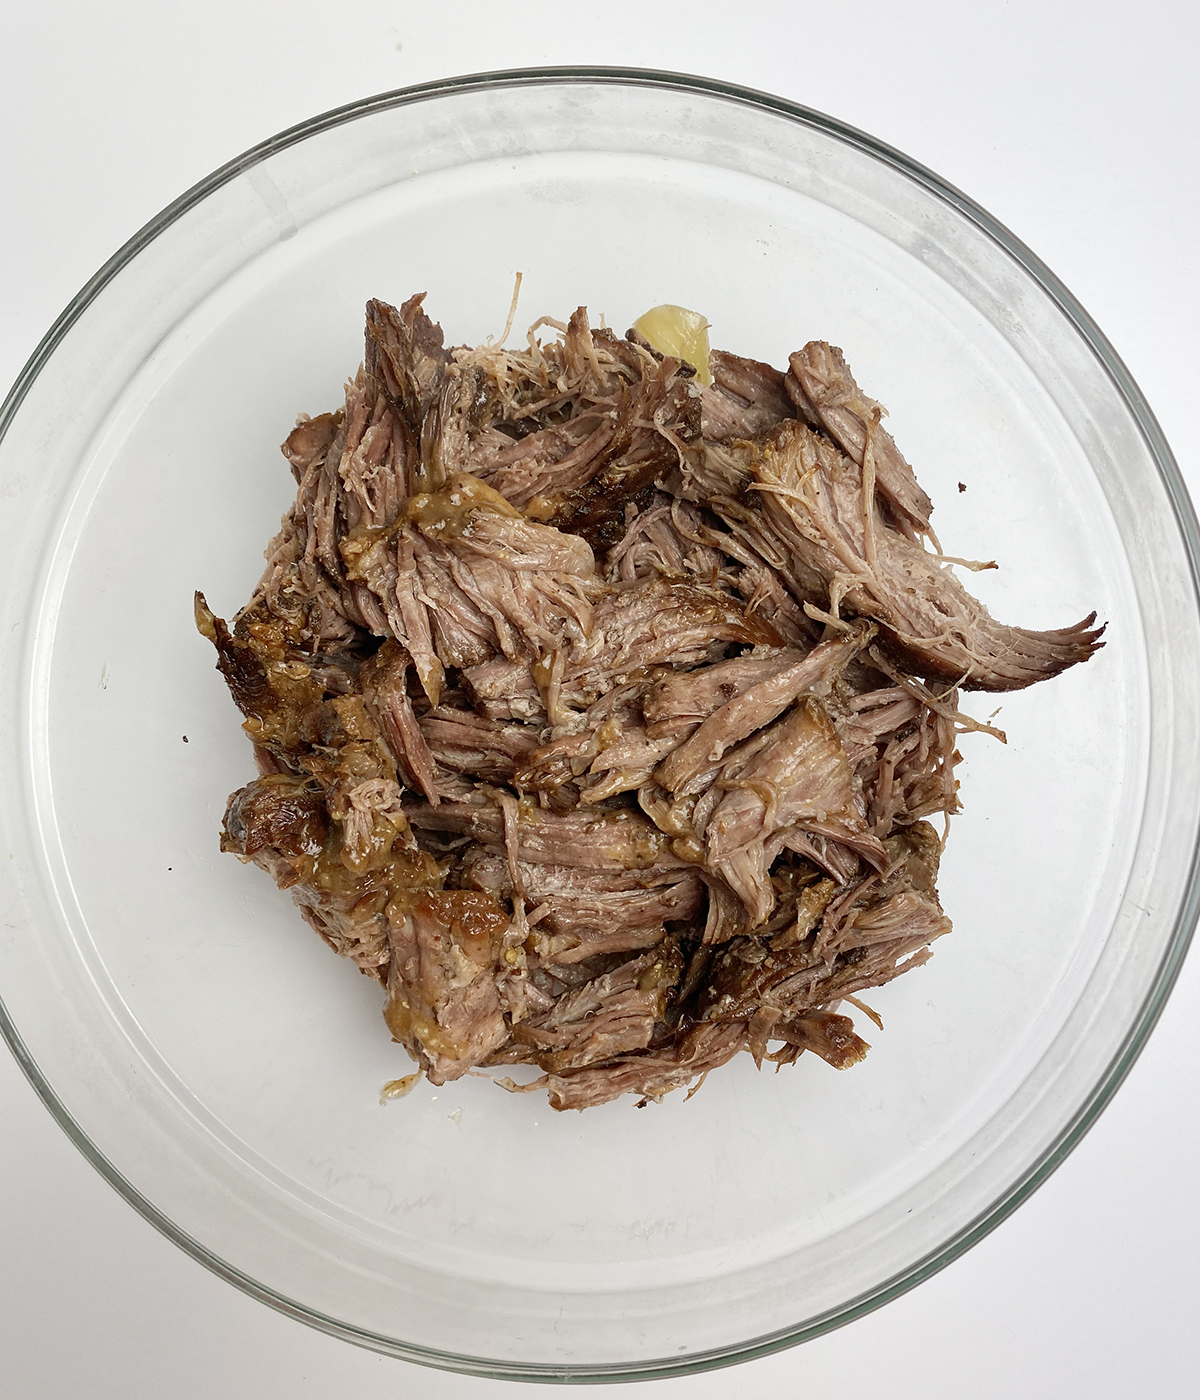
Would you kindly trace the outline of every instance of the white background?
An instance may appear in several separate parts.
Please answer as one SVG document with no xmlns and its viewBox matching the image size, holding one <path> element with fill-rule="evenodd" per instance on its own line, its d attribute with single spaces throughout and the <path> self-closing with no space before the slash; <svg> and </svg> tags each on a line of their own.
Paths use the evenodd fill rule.
<svg viewBox="0 0 1200 1400">
<path fill-rule="evenodd" d="M 929 165 L 983 204 L 1049 262 L 1107 332 L 1157 412 L 1195 494 L 1200 495 L 1200 459 L 1193 425 L 1200 307 L 1200 100 L 1197 96 L 1200 9 L 1181 0 L 1075 3 L 1071 0 L 859 0 L 858 4 L 613 0 L 604 6 L 402 3 L 397 0 L 123 0 L 8 3 L 0 43 L 0 389 L 10 383 L 52 320 L 95 269 L 163 205 L 240 150 L 315 113 L 375 92 L 461 73 L 534 64 L 603 63 L 666 68 L 718 77 L 787 96 L 861 127 Z M 848 1394 L 884 1400 L 990 1400 L 994 1397 L 1186 1397 L 1200 1390 L 1200 1137 L 1195 1086 L 1200 1082 L 1200 963 L 1192 959 L 1150 1044 L 1114 1103 L 1066 1164 L 1010 1221 L 941 1275 L 867 1319 L 794 1351 L 709 1376 L 655 1383 L 660 1400 Z M 6 1052 L 0 1054 L 0 1391 L 6 1400 L 330 1397 L 482 1400 L 548 1393 L 538 1388 L 443 1375 L 359 1351 L 277 1315 L 216 1279 L 157 1235 L 97 1177 L 45 1113 Z"/>
</svg>

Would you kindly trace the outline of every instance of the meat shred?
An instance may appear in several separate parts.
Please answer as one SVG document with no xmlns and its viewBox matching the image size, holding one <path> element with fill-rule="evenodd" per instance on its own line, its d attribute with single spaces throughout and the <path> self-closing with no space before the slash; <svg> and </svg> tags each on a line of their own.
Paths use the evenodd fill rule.
<svg viewBox="0 0 1200 1400">
<path fill-rule="evenodd" d="M 554 1108 L 586 1108 L 628 1093 L 650 1100 L 695 1081 L 742 1051 L 782 1066 L 807 1051 L 842 1069 L 868 1050 L 839 1005 L 927 961 L 932 942 L 951 929 L 935 889 L 942 842 L 927 819 L 959 810 L 956 737 L 976 724 L 958 711 L 957 689 L 1010 690 L 1056 674 L 1101 646 L 1093 615 L 1075 626 L 1042 633 L 998 624 L 955 576 L 930 528 L 931 503 L 836 348 L 817 341 L 791 356 L 787 372 L 716 350 L 710 384 L 636 334 L 592 328 L 582 307 L 552 340 L 448 349 L 417 295 L 400 307 L 369 303 L 365 358 L 337 411 L 300 419 L 282 446 L 298 487 L 252 599 L 227 626 L 197 593 L 196 614 L 252 740 L 260 776 L 230 797 L 220 845 L 267 871 L 326 942 L 383 987 L 386 1025 L 435 1086 L 481 1067 L 530 1065 L 543 1074 L 511 1089 L 545 1088 Z"/>
</svg>

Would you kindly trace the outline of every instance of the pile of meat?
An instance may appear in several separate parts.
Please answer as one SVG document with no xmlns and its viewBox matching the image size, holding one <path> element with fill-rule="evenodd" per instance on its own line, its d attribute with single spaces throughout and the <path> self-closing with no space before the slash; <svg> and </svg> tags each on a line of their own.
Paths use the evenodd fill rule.
<svg viewBox="0 0 1200 1400">
<path fill-rule="evenodd" d="M 585 1108 L 627 1093 L 655 1100 L 748 1050 L 758 1062 L 790 1063 L 807 1050 L 841 1069 L 868 1049 L 840 1007 L 861 992 L 922 964 L 949 925 L 934 887 L 943 841 L 926 819 L 957 811 L 956 734 L 976 724 L 957 710 L 957 688 L 1017 690 L 1087 658 L 1099 643 L 1094 618 L 1048 633 L 1001 625 L 962 587 L 930 528 L 930 502 L 837 350 L 817 341 L 791 356 L 788 370 L 713 351 L 710 383 L 636 334 L 592 329 L 582 308 L 565 324 L 539 321 L 520 352 L 489 345 L 448 349 L 417 295 L 400 307 L 369 303 L 365 358 L 338 411 L 300 420 L 282 447 L 299 487 L 252 599 L 228 626 L 196 595 L 197 616 L 252 738 L 260 776 L 229 799 L 221 847 L 267 870 L 325 941 L 386 987 L 386 1025 L 436 1085 L 478 1069 L 534 1065 L 555 1109 Z"/>
</svg>

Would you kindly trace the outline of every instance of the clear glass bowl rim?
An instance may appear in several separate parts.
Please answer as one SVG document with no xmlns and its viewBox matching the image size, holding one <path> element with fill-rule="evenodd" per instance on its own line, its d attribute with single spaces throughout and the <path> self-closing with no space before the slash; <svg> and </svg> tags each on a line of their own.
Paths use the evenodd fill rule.
<svg viewBox="0 0 1200 1400">
<path fill-rule="evenodd" d="M 163 231 L 221 186 L 278 152 L 325 131 L 381 111 L 475 90 L 584 83 L 658 88 L 749 105 L 836 138 L 897 171 L 965 217 L 1006 252 L 1059 309 L 1097 359 L 1137 425 L 1167 492 L 1188 560 L 1194 597 L 1200 610 L 1200 525 L 1174 456 L 1148 403 L 1112 345 L 1072 293 L 1022 241 L 968 196 L 904 153 L 837 119 L 786 99 L 712 78 L 648 69 L 601 66 L 561 66 L 506 70 L 459 76 L 381 93 L 325 112 L 262 141 L 199 181 L 147 223 L 89 279 L 54 322 L 21 371 L 0 408 L 0 440 L 5 435 L 39 373 L 90 303 Z M 973 1222 L 889 1281 L 799 1326 L 712 1351 L 630 1365 L 564 1367 L 502 1362 L 413 1345 L 349 1325 L 270 1289 L 222 1259 L 178 1227 L 117 1170 L 81 1130 L 38 1067 L 0 998 L 0 1031 L 32 1087 L 69 1139 L 108 1183 L 150 1224 L 195 1260 L 248 1295 L 301 1322 L 340 1339 L 411 1362 L 494 1379 L 578 1383 L 614 1383 L 693 1374 L 769 1355 L 846 1325 L 908 1291 L 966 1252 L 1024 1202 L 1070 1154 L 1107 1106 L 1144 1047 L 1174 985 L 1200 916 L 1200 848 L 1197 844 L 1169 943 L 1152 985 L 1121 1046 L 1086 1099 L 1042 1156 Z"/>
</svg>

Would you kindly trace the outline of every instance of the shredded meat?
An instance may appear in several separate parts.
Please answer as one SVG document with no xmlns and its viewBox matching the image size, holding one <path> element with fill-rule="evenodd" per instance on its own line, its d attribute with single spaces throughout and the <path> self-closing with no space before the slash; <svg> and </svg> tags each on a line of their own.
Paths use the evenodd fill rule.
<svg viewBox="0 0 1200 1400">
<path fill-rule="evenodd" d="M 1042 632 L 998 624 L 962 585 L 933 532 L 930 501 L 836 348 L 811 341 L 782 370 L 719 350 L 710 354 L 711 384 L 637 335 L 592 328 L 583 308 L 514 351 L 493 345 L 448 348 L 417 295 L 400 307 L 368 303 L 365 357 L 338 410 L 300 419 L 282 446 L 298 488 L 253 596 L 228 625 L 196 594 L 196 616 L 251 738 L 259 776 L 229 797 L 220 846 L 267 871 L 326 942 L 385 988 L 385 1024 L 434 1084 L 515 1064 L 541 1072 L 512 1091 L 546 1090 L 555 1109 L 590 1107 L 632 1093 L 643 1103 L 698 1081 L 742 1051 L 782 1066 L 809 1052 L 840 1070 L 868 1051 L 842 1004 L 924 962 L 949 925 L 935 889 L 943 843 L 927 819 L 959 810 L 956 742 L 964 730 L 996 731 L 960 712 L 958 689 L 1019 689 L 1086 659 L 1102 643 L 1093 619 Z"/>
</svg>

